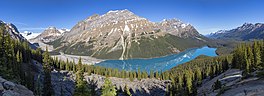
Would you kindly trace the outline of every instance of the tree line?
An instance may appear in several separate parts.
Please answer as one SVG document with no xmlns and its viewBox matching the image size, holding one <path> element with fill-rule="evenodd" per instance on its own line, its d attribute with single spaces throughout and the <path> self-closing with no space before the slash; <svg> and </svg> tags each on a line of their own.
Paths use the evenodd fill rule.
<svg viewBox="0 0 264 96">
<path fill-rule="evenodd" d="M 238 46 L 237 47 L 234 51 L 233 53 L 233 57 L 232 66 L 233 68 L 237 68 L 243 70 L 243 75 L 248 75 L 248 74 L 257 70 L 262 70 L 264 67 L 264 41 L 254 41 L 253 44 L 249 43 L 243 43 Z"/>
</svg>

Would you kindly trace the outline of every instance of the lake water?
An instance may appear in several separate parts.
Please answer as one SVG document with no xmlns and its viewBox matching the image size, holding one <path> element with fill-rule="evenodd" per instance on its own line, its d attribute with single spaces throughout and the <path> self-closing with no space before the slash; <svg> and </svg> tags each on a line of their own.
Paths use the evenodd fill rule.
<svg viewBox="0 0 264 96">
<path fill-rule="evenodd" d="M 212 56 L 217 56 L 216 52 L 215 54 L 216 48 L 210 48 L 206 46 L 206 47 L 199 48 L 195 48 L 189 49 L 185 51 L 178 54 L 175 54 L 157 58 L 143 59 L 137 59 L 119 60 L 108 60 L 95 64 L 95 66 L 99 66 L 111 68 L 116 68 L 120 70 L 135 71 L 137 71 L 139 67 L 142 72 L 143 70 L 149 72 L 152 70 L 153 71 L 165 71 L 170 69 L 178 65 L 189 61 L 194 59 L 200 55 Z"/>
</svg>

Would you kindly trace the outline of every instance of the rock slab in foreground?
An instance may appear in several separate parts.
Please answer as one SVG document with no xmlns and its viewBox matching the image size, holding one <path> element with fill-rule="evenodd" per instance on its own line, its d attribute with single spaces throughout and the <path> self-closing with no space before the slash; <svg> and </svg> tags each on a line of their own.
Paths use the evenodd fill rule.
<svg viewBox="0 0 264 96">
<path fill-rule="evenodd" d="M 17 84 L 14 83 L 10 81 L 8 81 L 4 79 L 0 76 L 0 96 L 34 96 L 33 92 L 32 91 L 28 89 L 24 86 Z"/>
</svg>

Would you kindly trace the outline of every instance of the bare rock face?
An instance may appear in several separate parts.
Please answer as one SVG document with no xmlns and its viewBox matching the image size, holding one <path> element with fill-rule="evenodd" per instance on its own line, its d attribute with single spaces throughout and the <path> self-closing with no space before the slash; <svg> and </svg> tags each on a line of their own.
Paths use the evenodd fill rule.
<svg viewBox="0 0 264 96">
<path fill-rule="evenodd" d="M 1 77 L 0 78 L 0 95 L 3 96 L 34 96 L 33 92 L 32 91 L 28 89 L 24 86 L 17 84 L 14 83 L 6 80 Z"/>
<path fill-rule="evenodd" d="M 75 84 L 74 77 L 71 76 L 74 76 L 72 72 L 64 71 L 59 71 L 61 72 L 56 71 L 52 71 L 51 76 L 51 80 L 54 92 L 54 95 L 57 96 L 73 96 L 75 88 Z"/>
<path fill-rule="evenodd" d="M 110 11 L 105 14 L 101 15 L 95 14 L 82 21 L 78 22 L 70 31 L 66 33 L 60 38 L 51 43 L 55 48 L 56 51 L 61 51 L 67 54 L 86 55 L 98 58 L 107 59 L 117 59 L 140 58 L 145 58 L 162 56 L 177 52 L 180 50 L 184 50 L 185 48 L 181 48 L 180 43 L 184 43 L 182 41 L 198 42 L 201 46 L 205 41 L 201 39 L 204 37 L 200 35 L 194 27 L 189 24 L 186 24 L 177 19 L 165 20 L 161 22 L 152 22 L 146 19 L 136 15 L 128 10 L 117 10 L 115 11 Z M 137 53 L 138 51 L 147 52 L 141 57 L 142 53 Z M 186 48 L 193 47 L 199 47 L 197 46 L 187 46 Z M 151 47 L 154 49 L 144 49 L 147 47 Z"/>
<path fill-rule="evenodd" d="M 134 96 L 165 96 L 166 88 L 166 86 L 170 84 L 172 82 L 168 80 L 146 79 L 138 80 L 136 80 L 130 81 L 127 77 L 126 79 L 122 78 L 110 77 L 109 78 L 114 86 L 119 90 L 122 90 L 124 93 L 125 87 L 126 85 L 130 90 L 133 95 Z M 105 77 L 103 76 L 93 74 L 89 76 L 85 76 L 85 80 L 86 79 L 88 83 L 95 82 L 96 82 L 97 87 L 96 89 L 98 94 L 100 94 L 99 90 L 101 89 L 104 83 Z"/>
<path fill-rule="evenodd" d="M 8 90 L 13 90 L 15 86 L 16 85 L 12 82 L 8 81 L 4 82 L 3 83 L 3 87 Z"/>
<path fill-rule="evenodd" d="M 63 33 L 68 31 L 70 30 L 64 29 L 58 29 L 55 27 L 50 27 L 46 29 L 46 30 L 36 37 L 32 39 L 31 40 L 31 41 L 38 40 L 44 42 L 42 43 L 47 43 L 53 41 L 57 39 L 61 36 L 62 36 Z"/>
</svg>

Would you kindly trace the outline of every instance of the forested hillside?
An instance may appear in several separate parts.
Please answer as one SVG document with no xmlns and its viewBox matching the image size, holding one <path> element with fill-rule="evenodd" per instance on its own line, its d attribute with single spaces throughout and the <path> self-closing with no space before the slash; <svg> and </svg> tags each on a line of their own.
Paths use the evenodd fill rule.
<svg viewBox="0 0 264 96">
<path fill-rule="evenodd" d="M 24 41 L 22 42 L 17 39 L 13 39 L 11 38 L 9 33 L 5 30 L 5 27 L 2 23 L 0 26 L 0 76 L 8 80 L 10 80 L 20 84 L 24 85 L 28 88 L 32 90 L 34 90 L 34 72 L 31 66 L 32 64 L 31 60 L 36 60 L 40 62 L 42 61 L 41 50 L 39 49 L 35 50 L 31 49 L 28 42 Z"/>
</svg>

